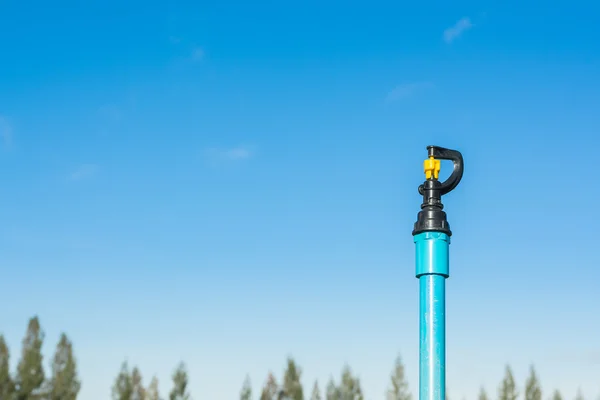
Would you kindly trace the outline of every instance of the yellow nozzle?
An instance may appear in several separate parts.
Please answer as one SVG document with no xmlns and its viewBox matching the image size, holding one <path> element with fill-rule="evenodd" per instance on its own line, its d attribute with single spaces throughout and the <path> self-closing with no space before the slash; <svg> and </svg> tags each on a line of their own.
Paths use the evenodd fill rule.
<svg viewBox="0 0 600 400">
<path fill-rule="evenodd" d="M 429 157 L 429 159 L 425 160 L 424 163 L 424 170 L 426 177 L 426 179 L 431 179 L 433 175 L 433 179 L 438 179 L 441 165 L 441 161 L 439 160 L 434 159 L 433 157 Z"/>
</svg>

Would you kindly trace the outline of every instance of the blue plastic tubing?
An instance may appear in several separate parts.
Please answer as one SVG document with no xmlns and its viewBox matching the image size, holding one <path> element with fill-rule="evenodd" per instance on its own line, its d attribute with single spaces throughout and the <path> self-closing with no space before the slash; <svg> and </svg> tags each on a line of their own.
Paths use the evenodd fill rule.
<svg viewBox="0 0 600 400">
<path fill-rule="evenodd" d="M 449 275 L 449 250 L 450 238 L 447 234 L 438 232 L 424 232 L 414 236 L 414 241 L 416 245 L 416 276 L 419 280 L 420 288 L 420 323 L 419 400 L 446 400 L 446 391 L 445 366 L 446 362 L 445 339 L 445 280 Z"/>
</svg>

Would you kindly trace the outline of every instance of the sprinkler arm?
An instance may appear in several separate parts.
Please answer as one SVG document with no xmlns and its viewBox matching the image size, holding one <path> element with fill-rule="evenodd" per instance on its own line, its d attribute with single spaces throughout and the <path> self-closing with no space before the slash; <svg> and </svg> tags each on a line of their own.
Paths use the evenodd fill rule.
<svg viewBox="0 0 600 400">
<path fill-rule="evenodd" d="M 440 195 L 445 195 L 454 189 L 460 182 L 463 176 L 464 164 L 462 154 L 458 151 L 431 145 L 427 147 L 429 158 L 425 163 L 430 163 L 435 160 L 449 160 L 453 162 L 453 170 L 448 179 L 436 187 Z M 440 168 L 438 163 L 433 167 L 437 169 L 431 176 L 426 176 L 431 179 L 437 180 L 437 176 Z M 424 196 L 424 185 L 419 185 L 419 193 Z M 427 175 L 427 166 L 426 168 L 426 175 Z"/>
<path fill-rule="evenodd" d="M 431 158 L 443 160 L 449 160 L 453 162 L 453 171 L 447 180 L 443 182 L 440 188 L 441 195 L 445 195 L 454 189 L 460 182 L 462 178 L 464 164 L 462 154 L 458 151 L 436 146 L 428 146 L 427 148 L 430 159 Z"/>
</svg>

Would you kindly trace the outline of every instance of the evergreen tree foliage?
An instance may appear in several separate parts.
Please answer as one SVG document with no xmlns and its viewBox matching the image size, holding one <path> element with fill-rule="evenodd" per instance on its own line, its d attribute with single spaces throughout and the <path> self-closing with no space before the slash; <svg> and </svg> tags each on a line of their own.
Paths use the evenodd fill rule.
<svg viewBox="0 0 600 400">
<path fill-rule="evenodd" d="M 321 395 L 317 380 L 316 382 L 314 383 L 311 395 L 311 400 L 322 400 Z"/>
<path fill-rule="evenodd" d="M 260 400 L 277 400 L 279 388 L 276 380 L 273 374 L 269 373 L 267 380 L 263 388 L 261 393 Z"/>
<path fill-rule="evenodd" d="M 132 395 L 131 400 L 145 400 L 146 394 L 145 388 L 143 385 L 143 381 L 142 376 L 140 370 L 136 367 L 134 367 L 131 374 L 132 391 Z"/>
<path fill-rule="evenodd" d="M 4 338 L 1 334 L 0 337 L 0 399 L 7 399 L 12 400 L 15 394 L 15 386 L 10 373 L 10 356 L 8 347 Z"/>
<path fill-rule="evenodd" d="M 153 377 L 146 391 L 146 400 L 161 400 L 159 388 L 159 382 L 157 378 Z"/>
<path fill-rule="evenodd" d="M 37 316 L 30 319 L 25 336 L 22 343 L 22 351 L 21 358 L 17 366 L 16 387 L 16 400 L 33 400 L 42 399 L 45 395 L 43 386 L 45 379 L 45 375 L 43 367 L 43 358 L 41 350 L 43 344 L 44 334 L 41 328 L 40 322 Z"/>
<path fill-rule="evenodd" d="M 562 396 L 559 391 L 560 390 L 555 390 L 552 396 L 552 400 L 562 400 Z"/>
<path fill-rule="evenodd" d="M 78 378 L 76 362 L 73 352 L 73 347 L 71 342 L 63 332 L 60 338 L 54 357 L 52 367 L 52 374 L 49 386 L 49 396 L 50 400 L 76 400 L 81 387 L 81 384 Z"/>
<path fill-rule="evenodd" d="M 481 388 L 478 396 L 478 400 L 489 400 L 488 397 L 488 396 L 484 388 L 482 386 Z"/>
<path fill-rule="evenodd" d="M 123 362 L 120 372 L 116 379 L 112 389 L 112 400 L 131 400 L 133 395 L 133 386 L 132 377 L 129 371 L 128 362 Z"/>
<path fill-rule="evenodd" d="M 249 376 L 246 376 L 242 388 L 240 392 L 240 400 L 251 400 L 252 398 L 252 392 L 251 381 Z"/>
<path fill-rule="evenodd" d="M 507 365 L 505 369 L 505 376 L 499 388 L 498 393 L 499 400 L 516 400 L 518 396 L 518 392 L 516 386 L 511 368 Z"/>
<path fill-rule="evenodd" d="M 339 388 L 336 385 L 333 379 L 334 378 L 331 378 L 328 383 L 326 389 L 326 400 L 339 400 L 341 395 Z"/>
<path fill-rule="evenodd" d="M 525 390 L 525 400 L 542 400 L 542 394 L 540 384 L 533 365 L 530 368 L 530 373 L 528 378 L 527 378 Z"/>
<path fill-rule="evenodd" d="M 292 400 L 304 400 L 303 389 L 300 381 L 301 377 L 301 369 L 297 366 L 295 362 L 292 358 L 288 358 L 287 362 L 287 366 L 284 375 L 283 386 L 283 390 L 287 399 Z"/>
<path fill-rule="evenodd" d="M 176 369 L 172 377 L 173 383 L 173 388 L 168 399 L 173 400 L 190 400 L 190 395 L 187 390 L 189 382 L 188 378 L 188 374 L 184 363 L 180 363 Z"/>
<path fill-rule="evenodd" d="M 339 400 L 362 400 L 364 399 L 359 379 L 352 374 L 351 368 L 347 365 L 343 369 L 341 378 L 341 382 L 339 388 Z"/>
<path fill-rule="evenodd" d="M 65 333 L 62 333 L 56 347 L 52 360 L 50 377 L 46 381 L 43 365 L 42 349 L 44 336 L 38 317 L 34 316 L 29 321 L 22 343 L 22 352 L 13 377 L 10 368 L 10 352 L 4 337 L 0 333 L 0 400 L 78 400 L 81 387 L 73 345 Z M 120 371 L 113 384 L 111 396 L 113 400 L 163 400 L 160 395 L 158 379 L 153 377 L 148 387 L 144 386 L 141 372 L 136 366 L 130 372 L 127 362 L 123 362 Z M 261 391 L 260 400 L 304 400 L 304 391 L 301 383 L 302 371 L 293 358 L 288 356 L 281 386 L 270 372 Z M 338 385 L 332 377 L 328 381 L 323 394 L 316 380 L 310 393 L 310 400 L 364 400 L 360 379 L 352 373 L 350 366 L 344 365 Z M 397 355 L 390 377 L 386 394 L 386 400 L 412 400 L 401 356 Z M 167 400 L 192 400 L 189 391 L 189 380 L 185 365 L 181 362 L 172 375 L 173 387 Z M 506 364 L 504 377 L 498 388 L 498 400 L 517 400 L 519 394 L 511 368 Z M 531 364 L 524 388 L 524 400 L 542 400 L 542 389 L 535 368 Z M 252 388 L 249 376 L 246 376 L 240 392 L 240 400 L 252 400 Z M 548 400 L 564 400 L 559 390 L 554 390 Z M 478 395 L 478 400 L 490 400 L 485 390 L 482 386 Z M 574 400 L 585 400 L 580 387 Z M 445 400 L 448 400 L 448 391 L 446 386 Z"/>
<path fill-rule="evenodd" d="M 387 400 L 411 400 L 412 397 L 408 387 L 408 383 L 405 376 L 405 369 L 400 355 L 398 355 L 396 359 L 393 371 L 391 375 L 391 383 L 387 393 Z"/>
</svg>

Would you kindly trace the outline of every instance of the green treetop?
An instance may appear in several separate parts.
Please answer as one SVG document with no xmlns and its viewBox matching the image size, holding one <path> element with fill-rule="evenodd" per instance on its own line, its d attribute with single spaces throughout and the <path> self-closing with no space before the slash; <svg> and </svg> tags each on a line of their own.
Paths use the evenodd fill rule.
<svg viewBox="0 0 600 400">
<path fill-rule="evenodd" d="M 4 338 L 1 334 L 0 336 L 0 399 L 12 399 L 15 394 L 15 386 L 13 381 L 11 377 L 9 363 L 10 359 L 9 350 Z"/>
<path fill-rule="evenodd" d="M 283 385 L 283 389 L 286 397 L 290 400 L 304 400 L 303 388 L 300 382 L 301 376 L 301 370 L 296 364 L 292 358 L 288 358 L 287 362 L 287 366 L 284 374 Z"/>
<path fill-rule="evenodd" d="M 81 387 L 81 383 L 77 375 L 77 370 L 76 361 L 73 352 L 73 347 L 67 336 L 63 333 L 60 338 L 59 342 L 57 346 L 52 365 L 52 376 L 49 384 L 50 400 L 76 400 Z"/>
<path fill-rule="evenodd" d="M 30 319 L 25 336 L 22 343 L 22 351 L 21 358 L 17 366 L 16 387 L 17 400 L 29 400 L 40 399 L 44 396 L 43 387 L 45 376 L 43 365 L 43 357 L 41 351 L 44 335 L 37 316 Z"/>
<path fill-rule="evenodd" d="M 190 400 L 190 395 L 187 390 L 188 384 L 189 384 L 187 371 L 184 363 L 180 363 L 173 375 L 173 388 L 168 399 L 173 400 Z"/>
<path fill-rule="evenodd" d="M 516 400 L 518 396 L 518 392 L 516 386 L 511 368 L 507 365 L 505 369 L 505 376 L 499 387 L 498 394 L 499 400 Z"/>
<path fill-rule="evenodd" d="M 401 356 L 399 354 L 395 361 L 394 368 L 391 375 L 391 379 L 390 386 L 387 393 L 387 400 L 411 400 L 412 397 L 408 387 L 408 383 L 405 376 L 405 368 L 402 362 Z"/>
<path fill-rule="evenodd" d="M 525 400 L 542 400 L 542 394 L 540 384 L 533 365 L 530 368 L 530 374 L 526 382 L 525 393 Z"/>
<path fill-rule="evenodd" d="M 246 376 L 240 394 L 240 400 L 252 400 L 252 390 L 250 378 L 249 376 Z"/>
</svg>

